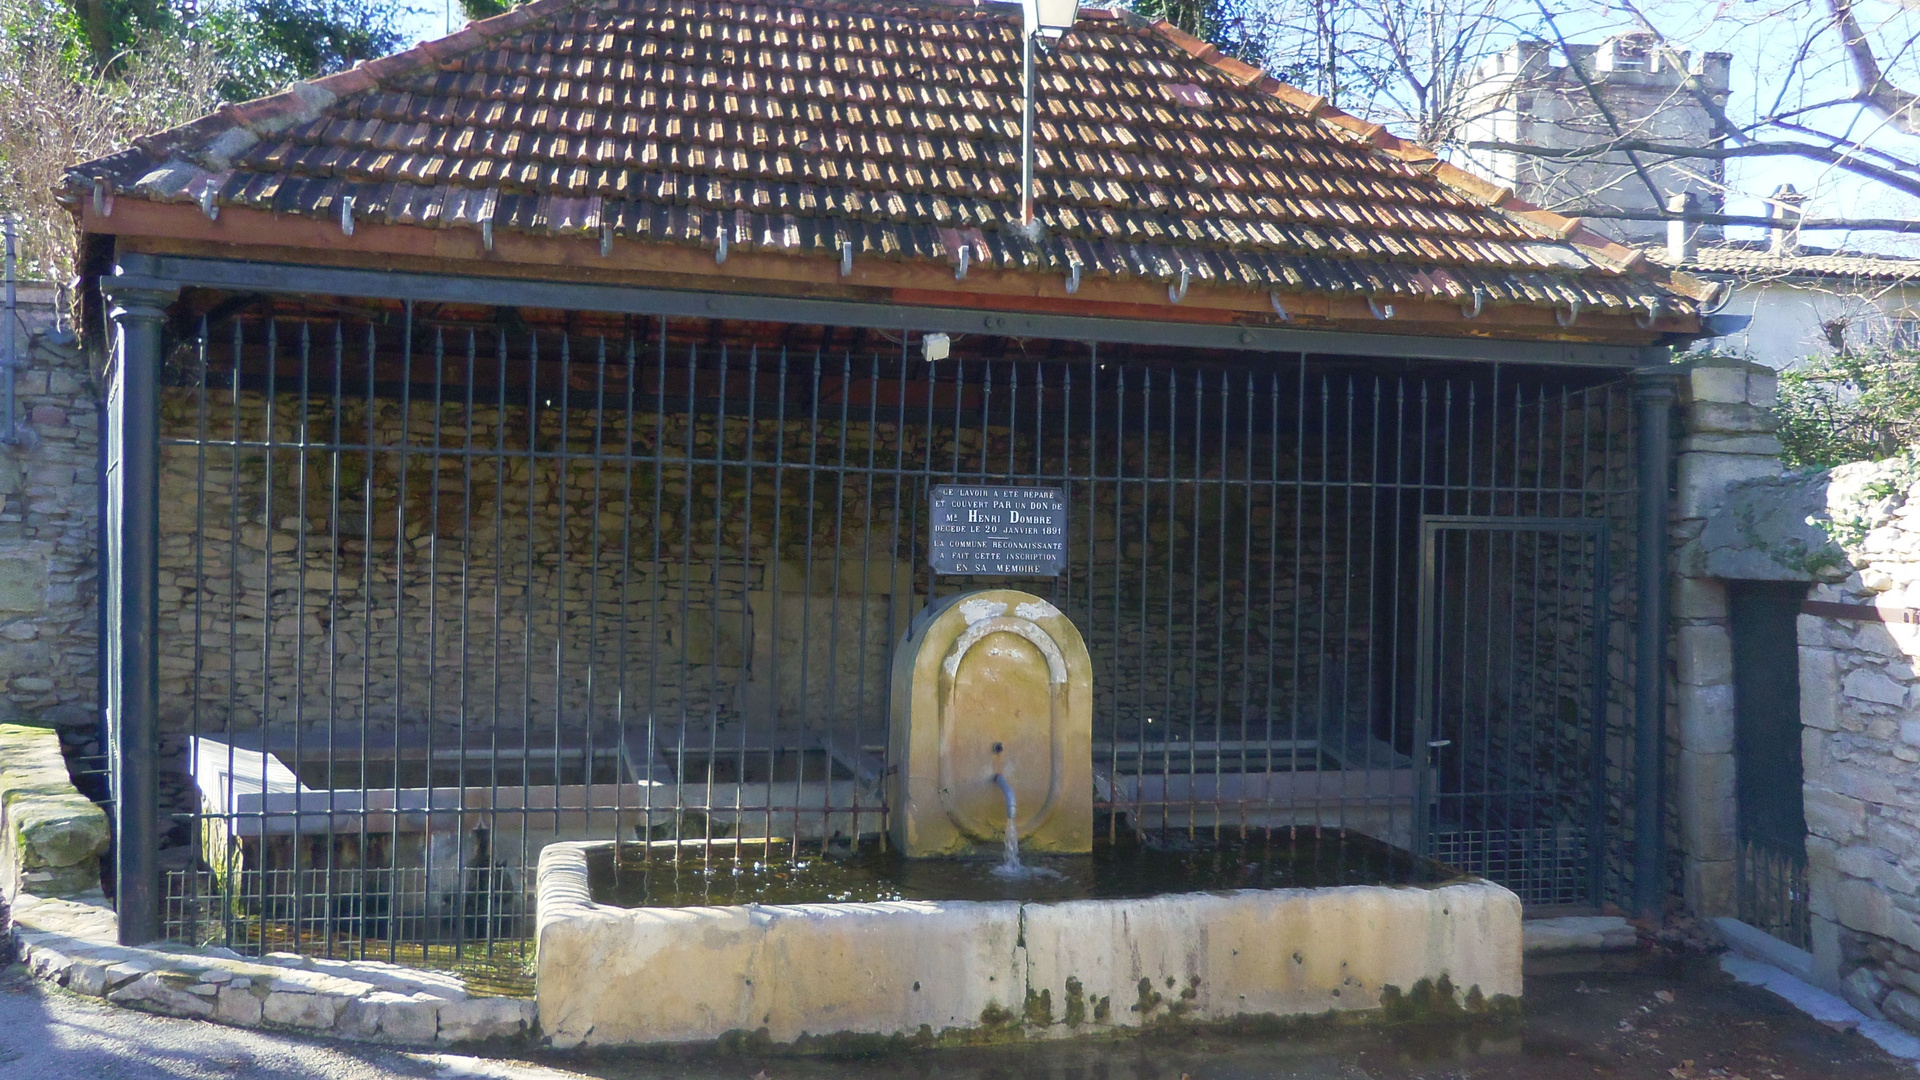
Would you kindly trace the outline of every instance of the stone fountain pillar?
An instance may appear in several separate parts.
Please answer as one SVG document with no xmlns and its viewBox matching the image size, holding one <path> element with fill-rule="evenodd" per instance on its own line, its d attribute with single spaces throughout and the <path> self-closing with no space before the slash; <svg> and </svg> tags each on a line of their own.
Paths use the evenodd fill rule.
<svg viewBox="0 0 1920 1080">
<path fill-rule="evenodd" d="M 891 841 L 908 857 L 998 852 L 1007 820 L 1004 798 L 993 777 L 1004 776 L 1017 796 L 1016 824 L 1023 852 L 1088 853 L 1092 842 L 1091 663 L 1080 633 L 1064 615 L 1043 599 L 1017 590 L 987 590 L 947 598 L 920 613 L 896 650 L 892 682 L 889 788 Z"/>
</svg>

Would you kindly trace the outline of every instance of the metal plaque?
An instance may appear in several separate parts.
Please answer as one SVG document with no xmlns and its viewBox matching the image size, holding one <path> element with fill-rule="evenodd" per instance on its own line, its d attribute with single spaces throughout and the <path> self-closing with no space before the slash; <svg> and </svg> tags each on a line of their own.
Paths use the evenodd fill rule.
<svg viewBox="0 0 1920 1080">
<path fill-rule="evenodd" d="M 1060 489 L 971 485 L 938 485 L 933 488 L 930 561 L 935 573 L 945 575 L 982 574 L 1056 577 L 1065 568 L 1067 507 Z"/>
</svg>

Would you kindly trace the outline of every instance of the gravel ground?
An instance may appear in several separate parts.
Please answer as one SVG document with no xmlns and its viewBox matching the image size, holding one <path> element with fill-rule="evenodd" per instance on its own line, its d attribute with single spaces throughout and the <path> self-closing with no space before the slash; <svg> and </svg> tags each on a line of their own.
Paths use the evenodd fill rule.
<svg viewBox="0 0 1920 1080">
<path fill-rule="evenodd" d="M 1400 1028 L 1279 1039 L 1199 1035 L 919 1053 L 883 1058 L 837 1059 L 619 1053 L 536 1055 L 532 1061 L 496 1061 L 442 1054 L 417 1054 L 138 1014 L 34 983 L 17 965 L 0 975 L 0 1077 L 45 1080 L 320 1078 L 327 1080 L 478 1077 L 518 1080 L 954 1080 L 1274 1080 L 1731 1080 L 1914 1080 L 1914 1065 L 1891 1058 L 1853 1032 L 1829 1029 L 1764 990 L 1734 983 L 1711 958 L 1638 955 L 1529 964 L 1526 1018 L 1501 1027 L 1467 1031 Z"/>
</svg>

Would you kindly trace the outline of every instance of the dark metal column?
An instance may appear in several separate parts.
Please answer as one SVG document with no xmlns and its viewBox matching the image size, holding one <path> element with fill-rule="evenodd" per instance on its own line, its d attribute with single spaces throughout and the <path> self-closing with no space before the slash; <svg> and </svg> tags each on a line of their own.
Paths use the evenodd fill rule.
<svg viewBox="0 0 1920 1080">
<path fill-rule="evenodd" d="M 119 942 L 130 946 L 162 938 L 161 885 L 157 856 L 160 834 L 157 782 L 158 722 L 156 612 L 158 533 L 158 386 L 164 312 L 174 292 L 106 279 L 101 285 L 111 302 L 114 338 L 106 389 L 105 549 L 102 579 L 107 631 L 102 647 L 115 814 L 114 874 Z"/>
<path fill-rule="evenodd" d="M 1667 885 L 1664 814 L 1666 640 L 1668 628 L 1669 491 L 1672 448 L 1670 427 L 1678 376 L 1669 369 L 1653 368 L 1637 372 L 1635 391 L 1638 434 L 1637 571 L 1635 619 L 1635 689 L 1633 902 L 1636 914 L 1643 918 L 1660 918 Z"/>
</svg>

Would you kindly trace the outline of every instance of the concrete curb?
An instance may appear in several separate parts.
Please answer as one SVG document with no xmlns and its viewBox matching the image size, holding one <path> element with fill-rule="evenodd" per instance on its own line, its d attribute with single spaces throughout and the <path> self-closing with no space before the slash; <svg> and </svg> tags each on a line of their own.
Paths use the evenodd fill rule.
<svg viewBox="0 0 1920 1080">
<path fill-rule="evenodd" d="M 21 892 L 14 900 L 12 914 L 20 958 L 36 978 L 121 1006 L 170 1016 L 208 1020 L 239 1027 L 294 1030 L 357 1041 L 416 1047 L 524 1040 L 534 1032 L 537 1011 L 533 1000 L 471 995 L 457 976 L 371 961 L 333 961 L 277 952 L 255 961 L 232 953 L 192 950 L 183 946 L 127 947 L 116 944 L 117 920 L 98 893 L 78 899 L 48 899 Z"/>
</svg>

